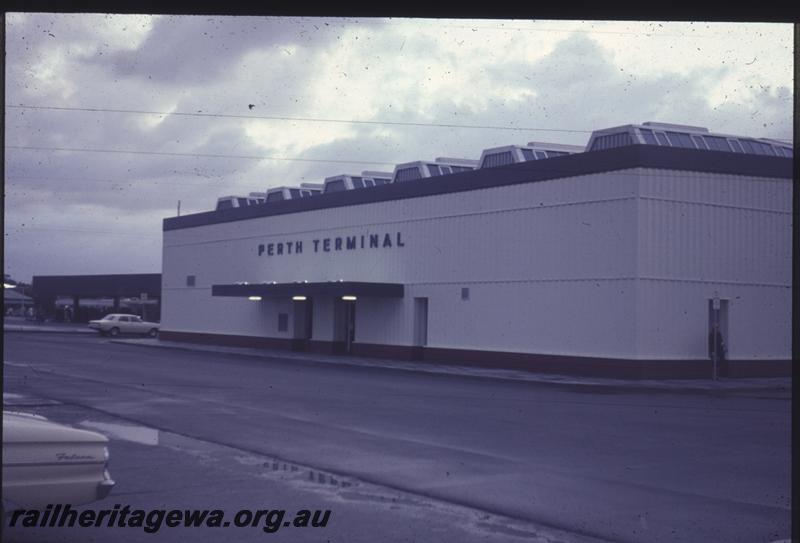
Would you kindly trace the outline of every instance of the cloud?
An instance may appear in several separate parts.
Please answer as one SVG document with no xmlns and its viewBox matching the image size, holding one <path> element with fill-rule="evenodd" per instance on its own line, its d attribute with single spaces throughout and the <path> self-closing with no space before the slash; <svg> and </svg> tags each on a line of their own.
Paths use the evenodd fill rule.
<svg viewBox="0 0 800 543">
<path fill-rule="evenodd" d="M 321 46 L 332 38 L 333 31 L 314 19 L 291 19 L 268 17 L 162 16 L 157 20 L 141 45 L 134 50 L 112 52 L 109 56 L 112 73 L 117 76 L 144 79 L 170 85 L 193 85 L 214 82 L 239 68 L 239 60 L 249 51 L 283 48 L 299 45 L 306 47 Z M 92 57 L 87 61 L 104 63 L 108 60 Z"/>
<path fill-rule="evenodd" d="M 34 273 L 100 273 L 123 270 L 156 271 L 160 268 L 160 219 L 174 215 L 178 199 L 184 213 L 211 210 L 219 196 L 322 180 L 334 174 L 392 169 L 392 164 L 441 156 L 477 158 L 484 148 L 536 140 L 585 145 L 592 129 L 650 120 L 700 125 L 726 133 L 790 138 L 792 134 L 791 26 L 665 23 L 660 25 L 625 22 L 411 20 L 51 14 L 9 14 L 6 20 L 6 104 L 83 108 L 81 112 L 6 108 L 6 145 L 137 151 L 141 154 L 6 149 L 6 261 L 22 280 Z M 235 118 L 224 115 L 426 123 L 442 126 L 410 126 Z M 114 243 L 126 238 L 120 231 L 146 232 L 148 242 L 134 243 L 122 254 L 113 253 Z M 210 116 L 156 115 L 87 111 L 97 109 L 200 113 Z M 173 153 L 274 157 L 264 160 L 156 154 Z M 523 127 L 527 130 L 458 129 L 446 125 Z M 324 160 L 355 160 L 362 164 L 316 162 Z"/>
</svg>

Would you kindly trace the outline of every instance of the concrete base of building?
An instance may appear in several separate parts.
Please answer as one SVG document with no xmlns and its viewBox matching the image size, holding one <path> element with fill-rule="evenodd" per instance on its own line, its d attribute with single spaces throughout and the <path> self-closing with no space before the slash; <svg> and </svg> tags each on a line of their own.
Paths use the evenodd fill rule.
<svg viewBox="0 0 800 543">
<path fill-rule="evenodd" d="M 352 343 L 350 354 L 346 352 L 346 345 L 342 342 L 323 341 L 306 339 L 290 339 L 221 334 L 167 331 L 163 330 L 158 334 L 162 340 L 240 347 L 287 350 L 330 355 L 348 355 L 414 361 L 428 361 L 437 363 L 503 369 L 523 370 L 532 372 L 591 377 L 634 379 L 702 379 L 713 377 L 713 364 L 709 359 L 686 360 L 650 360 L 576 356 L 413 346 L 402 346 L 378 344 Z M 719 376 L 733 378 L 772 377 L 790 377 L 792 373 L 792 360 L 770 359 L 754 360 L 730 360 L 720 363 Z"/>
<path fill-rule="evenodd" d="M 211 345 L 234 347 L 246 347 L 268 349 L 293 350 L 298 350 L 293 339 L 259 337 L 251 336 L 223 334 L 188 332 L 165 331 L 159 330 L 159 338 L 164 340 Z"/>
</svg>

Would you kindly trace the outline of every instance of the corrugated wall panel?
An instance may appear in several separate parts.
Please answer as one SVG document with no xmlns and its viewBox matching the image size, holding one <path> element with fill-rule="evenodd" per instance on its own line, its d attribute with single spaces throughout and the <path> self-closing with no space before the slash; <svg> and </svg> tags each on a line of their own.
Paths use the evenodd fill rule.
<svg viewBox="0 0 800 543">
<path fill-rule="evenodd" d="M 174 239 L 169 231 L 165 257 L 165 288 L 182 282 L 183 271 L 173 277 L 170 270 L 198 266 L 211 282 L 231 281 L 235 275 L 242 281 L 326 280 L 339 278 L 325 274 L 359 274 L 369 281 L 388 273 L 407 282 L 429 280 L 442 269 L 439 264 L 446 261 L 462 273 L 473 272 L 476 279 L 485 279 L 490 270 L 492 276 L 519 278 L 521 273 L 550 274 L 598 266 L 604 272 L 619 272 L 619 255 L 613 253 L 617 245 L 627 243 L 628 226 L 620 222 L 620 213 L 630 213 L 628 200 L 577 202 L 556 206 L 542 198 L 541 206 L 525 205 L 533 199 L 530 193 L 507 198 L 506 210 L 498 209 L 496 201 L 490 206 L 473 194 L 472 208 L 465 208 L 466 203 L 450 202 L 459 213 L 448 213 L 448 207 L 440 206 L 439 217 L 429 215 L 410 222 L 384 216 L 381 220 L 369 223 L 370 217 L 351 216 L 351 223 L 364 226 L 315 226 L 313 221 L 301 222 L 309 226 L 293 234 L 279 227 L 280 235 L 259 232 L 276 230 L 267 222 L 253 225 L 250 234 L 236 233 L 238 239 L 222 238 L 217 242 L 190 244 Z M 407 247 L 378 251 L 379 259 L 367 251 L 312 253 L 311 239 L 388 232 L 394 235 L 400 230 Z M 258 243 L 295 241 L 303 241 L 303 254 L 267 258 L 256 254 Z M 529 254 L 521 249 L 532 244 L 541 255 L 535 262 L 536 270 L 529 269 Z M 573 252 L 561 259 L 565 239 L 573 243 Z M 232 227 L 226 224 L 204 228 Z M 188 264 L 176 267 L 172 261 Z M 479 211 L 491 206 L 492 212 Z M 611 247 L 605 253 L 599 247 Z"/>
<path fill-rule="evenodd" d="M 785 284 L 790 283 L 791 239 L 790 214 L 749 209 L 703 205 L 693 203 L 642 199 L 641 204 L 645 227 L 640 248 L 642 254 L 640 276 L 645 277 L 744 282 L 752 283 Z"/>
<path fill-rule="evenodd" d="M 786 211 L 791 210 L 791 181 L 787 179 L 778 179 L 733 175 L 714 174 L 695 172 L 674 172 L 663 170 L 642 169 L 642 180 L 640 196 L 644 197 L 672 199 L 723 205 L 741 206 Z"/>
<path fill-rule="evenodd" d="M 732 357 L 781 356 L 788 353 L 791 193 L 791 182 L 749 177 L 654 170 L 633 170 L 360 206 L 328 209 L 164 232 L 164 325 L 166 329 L 268 335 L 276 307 L 260 301 L 258 310 L 243 300 L 212 299 L 208 290 L 212 284 L 237 282 L 354 280 L 404 283 L 408 286 L 404 300 L 361 300 L 357 314 L 357 342 L 411 345 L 414 296 L 429 297 L 429 346 L 545 353 L 650 358 L 703 358 L 706 354 L 707 302 L 712 296 L 729 297 Z M 399 231 L 406 247 L 313 252 L 313 239 L 390 233 L 394 246 Z M 303 241 L 303 254 L 257 255 L 258 244 Z M 330 326 L 323 314 L 315 314 L 315 337 L 319 326 Z M 197 275 L 197 288 L 185 287 L 185 275 Z M 459 298 L 462 286 L 470 288 L 470 301 Z"/>
<path fill-rule="evenodd" d="M 637 291 L 637 343 L 639 358 L 707 359 L 708 300 L 716 297 L 729 300 L 729 357 L 737 359 L 758 358 L 790 358 L 790 353 L 791 199 L 791 181 L 740 176 L 648 171 L 642 176 L 639 224 L 639 285 Z"/>
<path fill-rule="evenodd" d="M 211 297 L 210 289 L 200 288 L 184 288 L 165 291 L 162 301 L 162 328 L 174 331 L 205 332 L 211 333 L 260 336 L 265 337 L 291 337 L 291 321 L 288 332 L 277 332 L 277 313 L 282 312 L 291 313 L 291 300 L 266 300 L 259 302 L 253 302 L 243 298 Z"/>
<path fill-rule="evenodd" d="M 198 287 L 218 283 L 275 281 L 279 282 L 336 280 L 383 281 L 408 283 L 457 280 L 481 281 L 534 278 L 632 277 L 633 272 L 634 246 L 630 226 L 635 208 L 635 199 L 491 213 L 469 217 L 448 217 L 365 228 L 340 229 L 336 237 L 380 235 L 381 241 L 388 233 L 393 246 L 389 248 L 347 250 L 313 253 L 312 240 L 333 236 L 326 230 L 279 238 L 281 243 L 303 242 L 303 254 L 257 255 L 258 243 L 271 243 L 270 238 L 223 241 L 203 247 L 196 245 L 171 247 L 165 257 L 164 288 L 180 287 L 185 281 L 185 275 L 196 274 Z M 395 247 L 398 233 L 406 246 Z"/>
<path fill-rule="evenodd" d="M 429 321 L 428 344 L 435 347 L 476 349 L 584 356 L 635 357 L 634 323 L 631 317 L 634 311 L 635 284 L 633 280 L 610 281 L 553 281 L 510 283 L 476 283 L 460 285 L 419 285 L 409 289 L 409 296 L 429 296 Z M 469 286 L 471 299 L 465 301 L 460 299 L 460 286 Z"/>
<path fill-rule="evenodd" d="M 591 321 L 582 324 L 588 341 L 567 343 L 554 331 L 571 327 L 570 313 L 577 311 L 584 315 L 603 313 L 603 324 L 613 320 L 621 331 L 623 322 L 605 317 L 625 306 L 632 311 L 629 287 L 621 297 L 593 296 L 600 292 L 615 292 L 620 279 L 630 279 L 635 271 L 636 172 L 619 172 L 345 208 L 330 209 L 164 232 L 164 303 L 172 306 L 163 319 L 165 330 L 214 329 L 216 317 L 200 308 L 212 308 L 227 316 L 227 307 L 209 299 L 208 287 L 219 283 L 340 279 L 363 281 L 399 282 L 409 286 L 399 310 L 394 302 L 359 302 L 357 333 L 358 341 L 410 345 L 413 327 L 413 296 L 430 296 L 430 345 L 484 348 L 558 350 L 557 345 L 572 352 L 593 352 L 593 346 L 609 354 L 631 352 L 633 337 L 629 329 L 625 347 L 616 339 L 607 345 L 602 342 L 616 336 L 608 330 L 596 337 Z M 401 234 L 406 247 L 313 253 L 311 240 L 377 233 Z M 257 255 L 258 244 L 303 241 L 303 254 Z M 519 312 L 518 322 L 500 326 L 494 321 L 486 323 L 487 315 L 501 316 Z M 575 296 L 578 284 L 591 280 L 590 297 Z M 461 302 L 461 286 L 470 288 L 479 301 Z M 256 333 L 264 328 L 232 324 L 243 333 Z M 186 275 L 196 275 L 197 288 L 186 289 Z M 526 321 L 534 331 L 520 328 Z M 184 314 L 187 307 L 194 308 L 191 315 Z"/>
<path fill-rule="evenodd" d="M 706 283 L 677 283 L 669 281 L 641 280 L 637 294 L 637 313 L 638 357 L 646 359 L 708 359 L 708 301 L 716 296 L 723 300 L 728 300 L 728 333 L 726 339 L 729 359 L 789 359 L 791 350 L 791 290 L 787 287 L 770 287 Z"/>
</svg>

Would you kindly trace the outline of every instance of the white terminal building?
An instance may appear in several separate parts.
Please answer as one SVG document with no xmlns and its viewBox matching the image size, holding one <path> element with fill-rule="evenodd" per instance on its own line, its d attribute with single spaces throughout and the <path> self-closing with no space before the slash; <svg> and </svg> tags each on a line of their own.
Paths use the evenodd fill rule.
<svg viewBox="0 0 800 543">
<path fill-rule="evenodd" d="M 244 197 L 233 206 L 164 220 L 161 339 L 457 363 L 561 373 L 639 378 L 708 377 L 712 371 L 709 333 L 716 326 L 725 342 L 724 376 L 790 375 L 791 371 L 791 255 L 792 145 L 781 141 L 713 133 L 704 128 L 648 122 L 594 131 L 586 147 L 539 143 L 486 149 L 478 160 L 444 158 L 400 164 L 393 171 L 334 176 L 308 196 L 294 197 L 290 187 L 282 187 L 283 200 Z"/>
</svg>

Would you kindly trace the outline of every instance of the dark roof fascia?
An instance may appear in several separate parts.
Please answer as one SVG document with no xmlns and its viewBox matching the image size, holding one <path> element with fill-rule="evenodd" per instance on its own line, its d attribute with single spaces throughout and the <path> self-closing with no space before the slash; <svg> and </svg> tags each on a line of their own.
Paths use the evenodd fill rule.
<svg viewBox="0 0 800 543">
<path fill-rule="evenodd" d="M 163 230 L 166 231 L 323 209 L 366 204 L 488 188 L 636 168 L 649 168 L 776 178 L 791 178 L 793 159 L 777 157 L 643 145 L 633 145 L 619 148 L 574 154 L 499 167 L 481 169 L 442 176 L 389 184 L 363 189 L 329 193 L 302 199 L 279 201 L 250 207 L 206 212 L 163 219 Z"/>
<path fill-rule="evenodd" d="M 212 296 L 239 297 L 259 296 L 264 297 L 282 297 L 328 295 L 339 296 L 349 295 L 367 297 L 383 297 L 402 298 L 404 294 L 404 284 L 390 283 L 383 283 L 331 281 L 331 282 L 297 283 L 226 284 L 212 285 Z"/>
<path fill-rule="evenodd" d="M 161 290 L 161 273 L 152 274 L 120 274 L 86 275 L 44 276 L 34 276 L 32 282 L 32 290 L 37 298 L 60 295 L 89 297 L 104 296 L 137 296 L 142 293 L 155 296 L 160 296 Z"/>
</svg>

